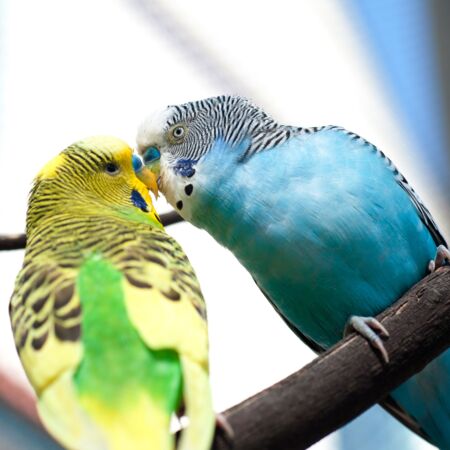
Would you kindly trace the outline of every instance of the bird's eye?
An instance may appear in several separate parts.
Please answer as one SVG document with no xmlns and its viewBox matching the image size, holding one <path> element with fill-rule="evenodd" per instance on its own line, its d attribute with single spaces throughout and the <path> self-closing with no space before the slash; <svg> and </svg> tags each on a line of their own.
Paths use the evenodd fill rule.
<svg viewBox="0 0 450 450">
<path fill-rule="evenodd" d="M 143 155 L 143 159 L 145 164 L 146 164 L 159 160 L 161 155 L 160 151 L 156 148 L 156 147 L 152 146 L 146 149 Z"/>
<path fill-rule="evenodd" d="M 168 135 L 167 136 L 169 143 L 176 145 L 182 143 L 186 137 L 188 129 L 187 128 L 184 124 L 176 124 L 171 127 L 168 131 Z"/>
<path fill-rule="evenodd" d="M 116 163 L 110 162 L 105 164 L 105 172 L 109 174 L 110 175 L 116 175 L 119 171 L 119 167 Z"/>
<path fill-rule="evenodd" d="M 185 133 L 185 129 L 181 126 L 178 126 L 174 128 L 172 132 L 173 136 L 175 139 L 179 139 L 183 137 Z"/>
</svg>

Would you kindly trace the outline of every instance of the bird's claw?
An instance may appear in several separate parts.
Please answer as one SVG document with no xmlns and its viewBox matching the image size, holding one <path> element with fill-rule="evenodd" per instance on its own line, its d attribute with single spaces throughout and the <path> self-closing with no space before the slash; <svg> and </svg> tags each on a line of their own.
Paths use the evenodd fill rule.
<svg viewBox="0 0 450 450">
<path fill-rule="evenodd" d="M 430 273 L 445 265 L 448 265 L 450 261 L 450 251 L 443 245 L 439 245 L 437 248 L 436 252 L 435 259 L 430 261 L 428 265 L 428 269 Z"/>
<path fill-rule="evenodd" d="M 351 316 L 345 326 L 344 335 L 345 337 L 353 331 L 355 331 L 368 340 L 371 345 L 376 349 L 377 349 L 385 363 L 389 363 L 389 356 L 381 339 L 386 339 L 390 336 L 386 329 L 379 321 L 372 317 Z"/>
</svg>

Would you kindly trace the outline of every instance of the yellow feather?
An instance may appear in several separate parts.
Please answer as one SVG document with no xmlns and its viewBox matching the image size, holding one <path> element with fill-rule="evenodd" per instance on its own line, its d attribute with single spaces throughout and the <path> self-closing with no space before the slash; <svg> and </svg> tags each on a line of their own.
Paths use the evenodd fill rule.
<svg viewBox="0 0 450 450">
<path fill-rule="evenodd" d="M 186 430 L 182 433 L 180 442 L 177 450 L 187 450 L 204 449 L 208 448 L 213 439 L 215 426 L 215 415 L 213 411 L 211 393 L 209 387 L 209 378 L 207 370 L 196 362 L 185 356 L 181 356 L 182 367 L 184 376 L 183 380 L 184 399 L 186 407 L 186 414 L 189 419 L 189 425 Z"/>
<path fill-rule="evenodd" d="M 38 395 L 45 390 L 47 386 L 56 380 L 64 373 L 68 370 L 78 366 L 82 356 L 82 348 L 80 342 L 63 342 L 56 338 L 52 330 L 50 332 L 46 342 L 41 350 L 36 351 L 29 345 L 23 348 L 20 354 L 21 360 L 28 377 Z"/>
<path fill-rule="evenodd" d="M 207 370 L 208 364 L 208 336 L 206 323 L 192 305 L 186 295 L 182 295 L 179 301 L 170 301 L 156 288 L 159 284 L 163 290 L 167 290 L 170 284 L 165 282 L 164 277 L 158 278 L 152 276 L 148 281 L 156 283 L 151 291 L 134 287 L 124 280 L 125 301 L 129 317 L 134 324 L 138 332 L 147 345 L 154 349 L 160 349 L 171 348 L 195 361 Z"/>
<path fill-rule="evenodd" d="M 125 408 L 115 409 L 108 408 L 96 399 L 91 397 L 80 397 L 81 403 L 100 429 L 102 429 L 107 437 L 108 446 L 108 450 L 169 450 L 173 449 L 174 441 L 174 436 L 167 432 L 170 427 L 171 416 L 153 402 L 149 398 L 147 393 L 143 393 L 138 400 L 134 399 Z"/>
<path fill-rule="evenodd" d="M 41 418 L 46 427 L 51 434 L 68 449 L 73 450 L 109 450 L 108 443 L 106 437 L 99 429 L 96 423 L 90 418 L 85 410 L 81 406 L 78 394 L 74 387 L 73 380 L 74 370 L 68 370 L 57 379 L 42 392 L 38 402 L 38 411 Z"/>
<path fill-rule="evenodd" d="M 66 159 L 64 154 L 60 154 L 54 158 L 45 165 L 38 174 L 36 178 L 39 179 L 43 179 L 53 177 L 57 174 L 56 173 L 57 168 L 64 164 L 65 160 Z"/>
</svg>

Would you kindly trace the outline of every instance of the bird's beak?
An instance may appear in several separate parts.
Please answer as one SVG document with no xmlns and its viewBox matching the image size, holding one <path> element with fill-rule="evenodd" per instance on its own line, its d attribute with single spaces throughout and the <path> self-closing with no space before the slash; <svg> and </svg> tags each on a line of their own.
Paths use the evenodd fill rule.
<svg viewBox="0 0 450 450">
<path fill-rule="evenodd" d="M 145 166 L 144 165 L 142 159 L 138 155 L 134 154 L 132 156 L 132 164 L 135 174 L 140 181 L 145 184 L 145 185 L 155 196 L 155 198 L 158 198 L 158 186 L 157 181 L 159 174 L 159 161 L 158 164 L 158 170 L 153 170 Z"/>
<path fill-rule="evenodd" d="M 136 175 L 146 186 L 155 196 L 155 198 L 158 198 L 158 193 L 159 193 L 157 181 L 157 176 L 152 170 L 145 166 L 142 169 L 137 172 L 136 171 Z"/>
</svg>

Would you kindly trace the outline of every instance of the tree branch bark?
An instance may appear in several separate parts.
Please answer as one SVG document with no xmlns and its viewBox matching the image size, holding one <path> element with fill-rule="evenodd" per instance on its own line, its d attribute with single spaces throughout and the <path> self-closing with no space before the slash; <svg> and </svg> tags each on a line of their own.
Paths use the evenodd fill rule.
<svg viewBox="0 0 450 450">
<path fill-rule="evenodd" d="M 0 250 L 14 250 L 21 249 L 25 248 L 26 242 L 26 236 L 23 232 L 23 234 L 5 235 L 0 235 Z"/>
<path fill-rule="evenodd" d="M 23 232 L 22 234 L 6 235 L 0 235 L 0 250 L 16 250 L 25 248 L 26 244 L 26 236 Z M 161 221 L 164 226 L 169 226 L 180 222 L 184 220 L 176 211 L 172 211 L 161 215 Z"/>
<path fill-rule="evenodd" d="M 235 436 L 233 450 L 294 450 L 307 448 L 351 420 L 377 402 L 386 397 L 388 393 L 408 378 L 419 371 L 429 362 L 450 346 L 450 268 L 442 268 L 427 277 L 411 289 L 397 302 L 378 317 L 390 333 L 390 338 L 384 343 L 391 358 L 389 364 L 383 364 L 380 358 L 363 338 L 353 334 L 300 370 L 271 387 L 226 411 L 224 415 L 234 431 Z M 222 450 L 230 448 L 218 436 L 213 450 Z"/>
</svg>

